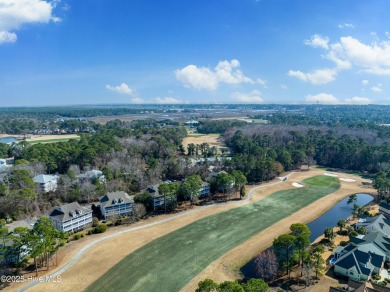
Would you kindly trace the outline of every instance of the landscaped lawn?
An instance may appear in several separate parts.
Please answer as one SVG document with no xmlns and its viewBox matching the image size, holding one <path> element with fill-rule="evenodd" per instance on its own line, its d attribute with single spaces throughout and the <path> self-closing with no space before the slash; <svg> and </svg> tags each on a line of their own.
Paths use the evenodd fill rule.
<svg viewBox="0 0 390 292">
<path fill-rule="evenodd" d="M 126 257 L 90 286 L 86 291 L 178 291 L 182 288 L 193 278 L 215 260 L 236 246 L 280 220 L 292 214 L 320 198 L 339 189 L 340 185 L 338 178 L 327 176 L 318 176 L 303 180 L 306 187 L 277 192 L 258 202 L 233 209 L 204 218 L 155 240 L 144 246 Z"/>
<path fill-rule="evenodd" d="M 70 140 L 73 139 L 79 140 L 80 138 L 81 137 L 77 137 L 73 138 L 60 138 L 52 139 L 42 140 L 28 141 L 29 144 L 32 145 L 41 143 L 44 144 L 50 143 L 65 142 Z"/>
</svg>

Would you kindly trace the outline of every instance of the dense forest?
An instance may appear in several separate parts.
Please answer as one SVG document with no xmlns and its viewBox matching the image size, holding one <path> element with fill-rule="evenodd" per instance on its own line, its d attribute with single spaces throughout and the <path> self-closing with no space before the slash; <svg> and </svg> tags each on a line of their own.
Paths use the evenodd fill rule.
<svg viewBox="0 0 390 292">
<path fill-rule="evenodd" d="M 355 129 L 340 127 L 320 127 L 263 125 L 261 126 L 248 126 L 243 128 L 230 130 L 225 135 L 228 146 L 232 149 L 234 155 L 230 166 L 243 171 L 247 176 L 249 181 L 262 181 L 272 179 L 283 171 L 316 164 L 323 166 L 342 169 L 374 173 L 381 170 L 390 171 L 390 145 L 388 139 L 381 138 L 373 131 L 363 131 Z"/>
<path fill-rule="evenodd" d="M 80 119 L 62 119 L 45 122 L 39 118 L 40 112 L 44 113 L 43 109 L 34 109 L 38 115 L 31 120 L 27 118 L 0 118 L 8 122 L 0 123 L 3 130 L 17 132 L 38 128 L 79 130 L 80 140 L 72 140 L 65 142 L 32 145 L 24 141 L 14 145 L 0 144 L 0 157 L 15 157 L 15 167 L 0 183 L 0 214 L 12 209 L 18 214 L 32 214 L 36 211 L 43 212 L 55 204 L 74 201 L 89 202 L 96 200 L 107 191 L 123 190 L 131 194 L 137 194 L 149 185 L 169 179 L 180 180 L 198 173 L 204 181 L 210 172 L 208 159 L 204 164 L 193 165 L 188 158 L 209 157 L 215 155 L 215 149 L 204 145 L 207 151 L 191 151 L 187 156 L 181 142 L 188 132 L 178 121 L 145 119 L 127 122 L 117 119 L 102 125 Z M 249 183 L 271 180 L 285 171 L 309 167 L 315 164 L 322 166 L 375 174 L 379 171 L 389 177 L 390 167 L 390 128 L 376 123 L 386 121 L 388 117 L 384 109 L 378 106 L 356 107 L 332 106 L 276 106 L 277 112 L 265 112 L 255 117 L 268 120 L 269 124 L 258 124 L 235 120 L 201 120 L 197 130 L 201 133 L 222 133 L 230 152 L 231 159 L 217 159 L 215 170 L 225 170 L 229 175 L 241 170 Z M 50 194 L 41 194 L 33 185 L 31 181 L 34 176 L 43 173 L 61 175 L 57 192 Z M 91 169 L 101 169 L 108 181 L 103 185 L 98 182 L 74 184 L 76 175 Z M 388 179 L 377 180 L 382 189 L 388 190 Z M 314 114 L 306 115 L 301 112 L 310 112 Z M 267 110 L 273 107 L 266 105 Z"/>
</svg>

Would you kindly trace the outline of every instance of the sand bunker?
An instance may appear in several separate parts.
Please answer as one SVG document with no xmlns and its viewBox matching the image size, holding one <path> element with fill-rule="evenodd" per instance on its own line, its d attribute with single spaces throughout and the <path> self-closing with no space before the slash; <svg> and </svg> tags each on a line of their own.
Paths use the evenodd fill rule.
<svg viewBox="0 0 390 292">
<path fill-rule="evenodd" d="M 286 175 L 285 177 L 278 177 L 278 179 L 282 181 L 286 181 L 287 179 Z"/>
<path fill-rule="evenodd" d="M 342 181 L 347 182 L 355 182 L 356 180 L 348 178 L 338 178 Z"/>
<path fill-rule="evenodd" d="M 324 173 L 324 175 L 333 177 L 337 177 L 338 175 L 337 174 L 329 173 Z"/>
<path fill-rule="evenodd" d="M 299 188 L 305 187 L 304 186 L 304 185 L 300 183 L 295 182 L 291 184 L 294 185 L 292 186 Z"/>
</svg>

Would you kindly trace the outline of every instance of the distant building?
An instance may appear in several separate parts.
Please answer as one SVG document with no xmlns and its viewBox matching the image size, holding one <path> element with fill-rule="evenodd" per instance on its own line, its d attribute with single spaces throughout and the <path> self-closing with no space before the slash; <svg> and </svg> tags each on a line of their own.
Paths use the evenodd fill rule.
<svg viewBox="0 0 390 292">
<path fill-rule="evenodd" d="M 108 218 L 116 216 L 120 216 L 129 215 L 133 213 L 134 196 L 130 196 L 126 193 L 122 191 L 117 191 L 119 192 L 114 192 L 108 193 L 100 199 L 100 207 L 103 218 Z"/>
<path fill-rule="evenodd" d="M 82 183 L 88 181 L 92 182 L 95 180 L 99 180 L 101 184 L 102 183 L 106 183 L 106 179 L 102 171 L 98 170 L 91 170 L 77 176 L 78 179 L 80 183 Z"/>
<path fill-rule="evenodd" d="M 207 182 L 202 182 L 202 187 L 200 188 L 199 197 L 199 198 L 203 198 L 209 195 L 210 193 L 210 184 Z"/>
<path fill-rule="evenodd" d="M 77 202 L 73 202 L 73 203 L 61 205 L 61 206 L 54 207 L 47 217 L 52 221 L 53 225 L 57 230 L 67 232 L 72 232 L 84 229 L 92 224 L 92 211 L 80 206 Z"/>
<path fill-rule="evenodd" d="M 186 126 L 193 127 L 195 127 L 199 125 L 199 121 L 191 120 L 186 122 L 185 121 Z"/>
<path fill-rule="evenodd" d="M 43 192 L 52 192 L 56 190 L 57 188 L 57 184 L 59 177 L 58 175 L 50 175 L 40 174 L 42 175 L 35 176 L 33 179 L 34 183 L 36 183 Z"/>
</svg>

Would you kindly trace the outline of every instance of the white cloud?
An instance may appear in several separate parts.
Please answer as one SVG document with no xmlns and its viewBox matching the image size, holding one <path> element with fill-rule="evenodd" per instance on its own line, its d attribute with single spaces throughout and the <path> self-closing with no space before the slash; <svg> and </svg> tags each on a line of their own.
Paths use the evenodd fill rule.
<svg viewBox="0 0 390 292">
<path fill-rule="evenodd" d="M 176 70 L 175 73 L 176 77 L 184 86 L 192 88 L 200 89 L 215 90 L 220 83 L 230 84 L 234 84 L 249 83 L 253 84 L 255 82 L 250 78 L 245 76 L 239 68 L 240 64 L 238 60 L 233 59 L 229 62 L 228 60 L 220 61 L 217 65 L 213 70 L 207 67 L 198 67 L 195 65 L 189 65 L 181 69 Z"/>
<path fill-rule="evenodd" d="M 52 13 L 57 3 L 43 0 L 0 0 L 0 43 L 14 42 L 18 39 L 14 31 L 20 29 L 23 25 L 31 23 L 47 23 L 51 21 L 57 22 L 62 20 L 58 17 L 54 17 Z"/>
<path fill-rule="evenodd" d="M 354 97 L 346 99 L 343 101 L 334 96 L 335 95 L 324 93 L 319 93 L 321 94 L 313 95 L 307 95 L 306 98 L 306 102 L 309 103 L 316 104 L 314 103 L 325 104 L 332 104 L 334 105 L 343 104 L 362 105 L 371 104 L 372 100 L 368 98 L 362 97 Z"/>
<path fill-rule="evenodd" d="M 328 42 L 329 44 L 329 38 L 327 37 L 323 37 L 320 35 L 316 34 L 312 36 L 310 40 L 305 40 L 303 44 L 311 46 L 315 48 L 318 47 L 326 49 L 330 48 L 329 47 Z"/>
<path fill-rule="evenodd" d="M 350 36 L 346 37 L 341 37 L 340 42 L 332 45 L 331 48 L 332 53 L 338 58 L 359 67 L 363 68 L 363 72 L 379 75 L 390 75 L 390 41 L 374 42 L 370 44 L 365 44 L 354 38 Z"/>
<path fill-rule="evenodd" d="M 12 43 L 16 42 L 17 38 L 17 35 L 14 33 L 9 32 L 5 31 L 0 31 L 0 44 L 5 43 Z"/>
<path fill-rule="evenodd" d="M 135 93 L 133 89 L 129 87 L 126 83 L 122 83 L 118 86 L 116 86 L 106 85 L 106 89 L 110 90 L 111 91 L 116 92 L 120 94 L 124 94 L 133 96 Z"/>
<path fill-rule="evenodd" d="M 264 101 L 259 91 L 257 90 L 252 90 L 251 92 L 247 93 L 235 92 L 231 94 L 231 98 L 235 101 L 242 103 L 264 103 Z"/>
<path fill-rule="evenodd" d="M 156 103 L 161 104 L 178 104 L 183 103 L 182 101 L 172 97 L 165 97 L 163 98 L 157 97 L 155 100 Z"/>
<path fill-rule="evenodd" d="M 309 103 L 331 104 L 341 104 L 340 100 L 331 94 L 323 93 L 319 93 L 321 94 L 313 95 L 307 95 L 306 98 L 306 102 Z"/>
<path fill-rule="evenodd" d="M 341 28 L 354 28 L 354 25 L 350 23 L 342 23 L 344 24 L 339 24 L 338 27 Z"/>
<path fill-rule="evenodd" d="M 374 92 L 382 92 L 383 90 L 381 86 L 383 85 L 379 84 L 378 85 L 371 87 L 371 90 Z"/>
<path fill-rule="evenodd" d="M 362 85 L 364 85 L 365 86 L 369 84 L 369 81 L 367 80 L 363 80 L 361 81 Z"/>
<path fill-rule="evenodd" d="M 345 102 L 346 104 L 361 105 L 373 104 L 372 103 L 374 102 L 371 99 L 363 97 L 352 97 L 354 98 L 346 99 Z"/>
<path fill-rule="evenodd" d="M 312 83 L 313 84 L 317 85 L 322 84 L 326 84 L 335 80 L 335 76 L 337 75 L 337 70 L 333 69 L 320 69 L 314 71 L 310 73 L 306 73 L 299 71 L 290 70 L 288 73 L 289 76 L 295 77 L 303 81 Z"/>
<path fill-rule="evenodd" d="M 280 84 L 280 87 L 285 90 L 289 89 L 288 88 L 288 86 L 284 84 Z"/>
<path fill-rule="evenodd" d="M 261 85 L 265 88 L 267 88 L 267 81 L 260 78 L 259 77 L 256 81 L 257 83 Z"/>
<path fill-rule="evenodd" d="M 138 97 L 135 97 L 131 99 L 131 102 L 135 104 L 142 104 L 146 102 L 142 99 L 143 98 Z"/>
</svg>

